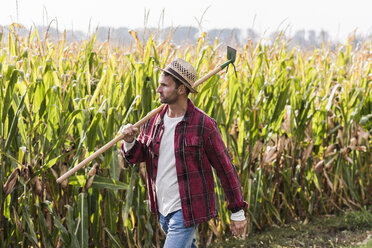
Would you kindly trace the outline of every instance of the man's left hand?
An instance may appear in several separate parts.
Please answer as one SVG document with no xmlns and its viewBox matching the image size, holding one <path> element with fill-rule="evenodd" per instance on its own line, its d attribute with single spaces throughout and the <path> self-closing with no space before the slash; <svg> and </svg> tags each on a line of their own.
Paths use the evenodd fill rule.
<svg viewBox="0 0 372 248">
<path fill-rule="evenodd" d="M 247 224 L 247 220 L 239 221 L 235 221 L 231 220 L 231 230 L 233 234 L 233 235 L 238 236 L 243 236 L 241 235 L 245 234 Z"/>
</svg>

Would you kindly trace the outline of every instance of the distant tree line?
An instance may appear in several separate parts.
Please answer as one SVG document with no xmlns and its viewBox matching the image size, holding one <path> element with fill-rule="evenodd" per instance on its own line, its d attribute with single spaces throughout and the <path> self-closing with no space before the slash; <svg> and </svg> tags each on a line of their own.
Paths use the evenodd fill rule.
<svg viewBox="0 0 372 248">
<path fill-rule="evenodd" d="M 323 31 L 317 32 L 313 30 L 297 30 L 293 35 L 289 35 L 284 32 L 277 31 L 267 34 L 262 34 L 252 29 L 243 30 L 235 28 L 233 29 L 211 29 L 206 31 L 206 38 L 209 43 L 213 43 L 217 38 L 220 44 L 233 45 L 239 45 L 247 43 L 249 41 L 256 43 L 263 40 L 268 43 L 273 43 L 280 36 L 289 41 L 289 45 L 293 47 L 298 46 L 304 48 L 319 47 L 323 42 L 331 44 L 335 46 L 340 42 L 332 39 L 327 31 Z M 60 39 L 65 31 L 66 31 L 66 40 L 70 42 L 84 40 L 91 37 L 95 32 L 97 41 L 102 42 L 108 40 L 111 42 L 119 44 L 129 44 L 135 41 L 129 33 L 130 29 L 126 27 L 113 28 L 107 27 L 101 27 L 85 32 L 79 30 L 59 30 L 54 27 L 48 27 L 36 26 L 39 34 L 46 36 L 50 39 Z M 181 27 L 169 27 L 161 29 L 151 28 L 141 28 L 135 29 L 139 37 L 143 42 L 151 36 L 160 42 L 166 40 L 171 33 L 170 40 L 176 44 L 195 43 L 200 35 L 200 30 L 196 27 L 179 26 Z M 365 37 L 358 35 L 353 36 L 353 41 L 357 44 L 372 39 L 372 33 Z M 0 37 L 2 33 L 2 41 L 4 42 L 9 32 L 9 26 L 0 26 Z M 30 34 L 30 28 L 17 28 L 18 35 L 22 36 L 26 36 Z"/>
</svg>

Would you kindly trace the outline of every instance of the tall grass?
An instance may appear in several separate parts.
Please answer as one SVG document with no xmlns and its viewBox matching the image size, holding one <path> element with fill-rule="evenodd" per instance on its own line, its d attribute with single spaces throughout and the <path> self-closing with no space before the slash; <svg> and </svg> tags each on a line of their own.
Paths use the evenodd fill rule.
<svg viewBox="0 0 372 248">
<path fill-rule="evenodd" d="M 0 113 L 1 203 L 0 232 L 1 246 L 44 247 L 160 247 L 164 238 L 154 217 L 147 207 L 144 164 L 130 168 L 124 161 L 117 147 L 113 147 L 61 185 L 54 182 L 58 177 L 113 138 L 124 124 L 136 122 L 159 104 L 156 91 L 159 72 L 155 67 L 164 67 L 172 58 L 181 57 L 191 62 L 201 76 L 226 60 L 225 50 L 217 43 L 207 44 L 204 33 L 195 44 L 176 47 L 169 40 L 159 44 L 151 38 L 144 43 L 132 32 L 135 47 L 118 47 L 106 42 L 101 44 L 95 41 L 95 36 L 81 43 L 67 43 L 64 38 L 52 42 L 33 31 L 25 38 L 17 36 L 16 26 L 12 26 L 5 45 L 0 33 Z M 216 119 L 241 178 L 244 196 L 248 203 L 249 232 L 270 226 L 283 224 L 292 219 L 308 220 L 311 216 L 342 211 L 346 208 L 361 208 L 372 203 L 372 159 L 370 134 L 372 130 L 372 96 L 371 92 L 372 70 L 372 43 L 368 42 L 360 47 L 353 47 L 352 40 L 333 51 L 325 46 L 312 51 L 288 50 L 286 41 L 278 38 L 273 45 L 255 44 L 249 43 L 239 48 L 236 62 L 237 76 L 231 71 L 213 77 L 199 88 L 200 93 L 191 97 L 197 106 Z M 207 245 L 215 238 L 221 238 L 228 231 L 229 215 L 222 188 L 216 178 L 217 202 L 219 217 L 199 226 L 197 234 L 200 244 Z"/>
</svg>

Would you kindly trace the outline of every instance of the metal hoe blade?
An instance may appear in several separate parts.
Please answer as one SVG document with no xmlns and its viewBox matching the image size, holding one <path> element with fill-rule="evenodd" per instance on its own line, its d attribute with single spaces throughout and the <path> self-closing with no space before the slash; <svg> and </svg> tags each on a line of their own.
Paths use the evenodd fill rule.
<svg viewBox="0 0 372 248">
<path fill-rule="evenodd" d="M 227 46 L 227 59 L 231 62 L 229 63 L 234 63 L 236 58 L 236 50 L 234 48 Z"/>
<path fill-rule="evenodd" d="M 227 57 L 228 61 L 220 66 L 221 70 L 222 69 L 226 67 L 231 64 L 233 65 L 235 71 L 234 61 L 235 63 L 236 55 L 237 51 L 234 48 L 227 46 Z M 236 72 L 235 73 L 236 75 Z"/>
<path fill-rule="evenodd" d="M 236 57 L 236 50 L 234 48 L 227 46 L 227 56 L 229 64 L 233 64 L 232 65 L 234 69 L 235 76 L 237 77 L 236 68 L 234 64 Z"/>
</svg>

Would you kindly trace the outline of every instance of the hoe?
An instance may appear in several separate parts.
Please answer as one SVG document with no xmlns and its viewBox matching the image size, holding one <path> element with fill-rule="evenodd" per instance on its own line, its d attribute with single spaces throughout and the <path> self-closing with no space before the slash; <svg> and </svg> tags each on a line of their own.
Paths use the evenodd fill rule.
<svg viewBox="0 0 372 248">
<path fill-rule="evenodd" d="M 66 179 L 93 160 L 112 146 L 118 142 L 123 139 L 123 135 L 120 134 L 95 152 L 87 158 L 61 176 L 56 180 L 58 184 L 62 182 Z M 232 64 L 234 68 L 235 74 L 236 74 L 234 63 L 236 58 L 236 50 L 228 46 L 227 49 L 227 57 L 228 61 L 221 65 L 217 67 L 201 78 L 194 83 L 194 88 L 207 80 L 211 77 L 219 72 L 230 64 Z M 133 125 L 138 128 L 145 123 L 162 110 L 165 105 L 163 103 L 162 105 L 148 113 L 146 116 Z"/>
</svg>

